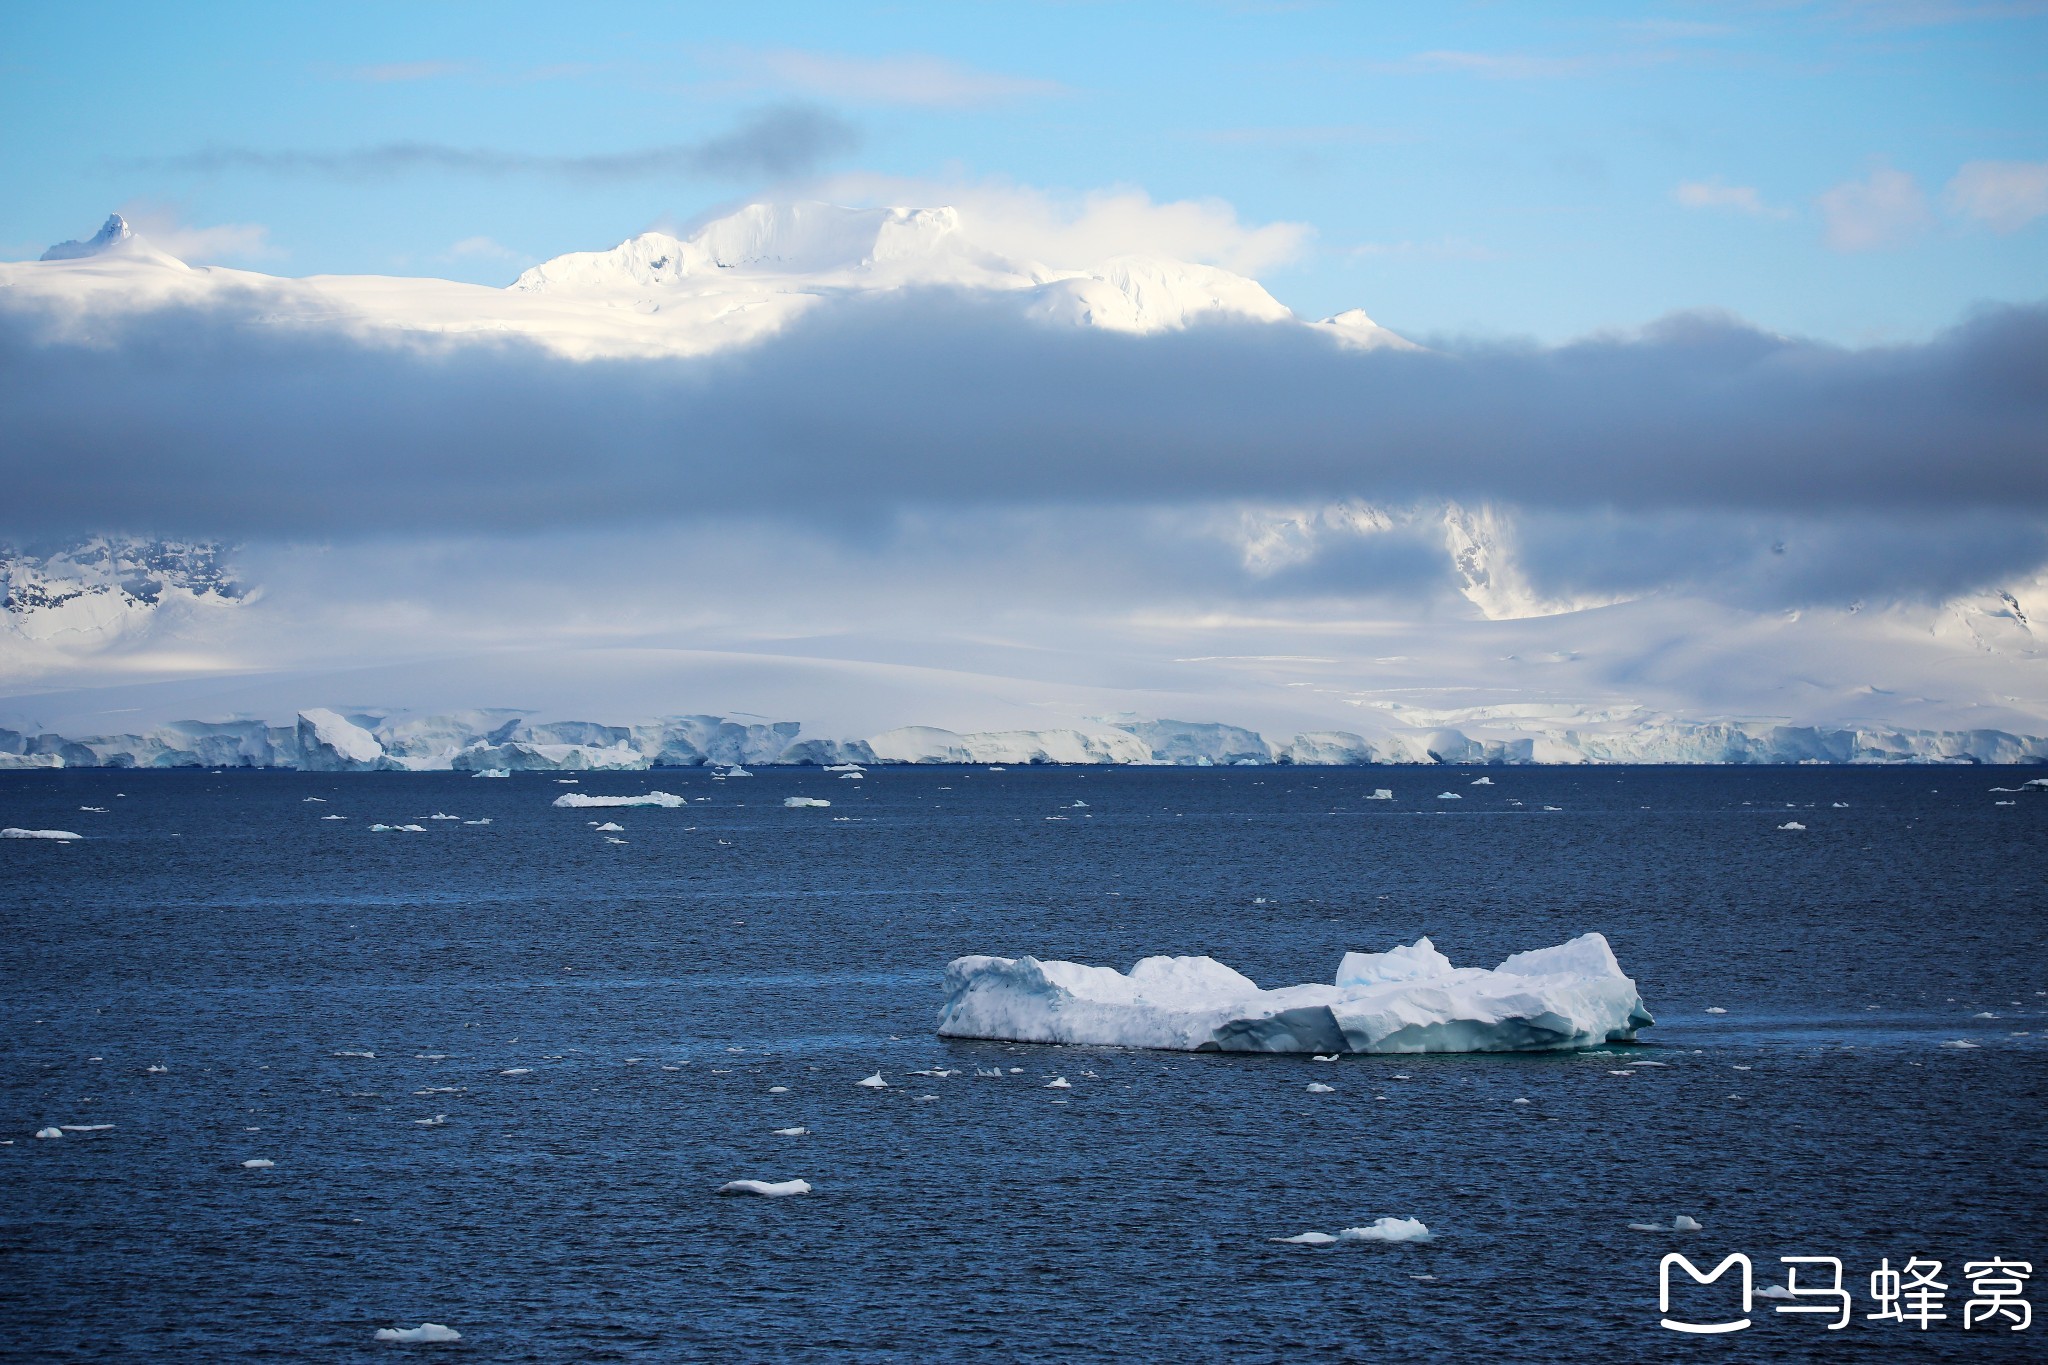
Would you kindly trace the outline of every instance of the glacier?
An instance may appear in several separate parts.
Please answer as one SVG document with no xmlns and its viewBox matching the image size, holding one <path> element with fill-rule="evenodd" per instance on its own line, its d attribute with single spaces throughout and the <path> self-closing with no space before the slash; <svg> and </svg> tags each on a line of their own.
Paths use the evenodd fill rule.
<svg viewBox="0 0 2048 1365">
<path fill-rule="evenodd" d="M 1588 933 L 1556 946 L 1513 954 L 1493 969 L 1455 968 L 1427 937 L 1383 953 L 1346 953 L 1330 986 L 1313 984 L 1267 989 L 1211 957 L 1148 957 L 1125 972 L 1070 962 L 965 955 L 948 964 L 937 1032 L 946 1037 L 1173 1050 L 1326 1054 L 1551 1051 L 1630 1041 L 1655 1022 L 1602 934 Z"/>
</svg>

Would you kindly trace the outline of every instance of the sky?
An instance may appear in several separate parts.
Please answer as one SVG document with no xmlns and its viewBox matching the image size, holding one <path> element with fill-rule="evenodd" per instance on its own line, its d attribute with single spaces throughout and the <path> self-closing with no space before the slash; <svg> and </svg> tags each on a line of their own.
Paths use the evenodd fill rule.
<svg viewBox="0 0 2048 1365">
<path fill-rule="evenodd" d="M 90 26 L 45 6 L 12 17 L 0 66 L 0 585 L 40 601 L 78 538 L 101 533 L 218 542 L 243 595 L 167 607 L 0 612 L 0 699 L 268 678 L 205 704 L 236 713 L 328 705 L 550 706 L 588 720 L 727 709 L 875 729 L 912 722 L 988 728 L 1120 713 L 1342 729 L 1386 702 L 1419 717 L 1448 705 L 1968 728 L 2048 729 L 2048 0 L 1733 0 L 1655 5 L 1099 4 L 725 6 L 98 6 Z M 653 281 L 559 273 L 542 289 L 499 289 L 536 263 L 659 230 L 686 236 L 750 203 L 774 204 L 774 251 Z M 197 272 L 138 252 L 37 262 L 51 243 L 90 236 L 112 210 Z M 960 206 L 956 226 L 895 257 L 889 205 Z M 1415 347 L 1349 328 L 1313 323 L 1357 307 Z M 574 709 L 615 681 L 603 715 Z"/>
<path fill-rule="evenodd" d="M 0 258 L 28 259 L 121 209 L 183 256 L 286 274 L 390 272 L 502 284 L 526 266 L 564 251 L 603 248 L 651 226 L 688 224 L 749 197 L 808 194 L 870 202 L 1012 186 L 1069 201 L 1122 188 L 1159 202 L 1213 201 L 1248 229 L 1271 228 L 1249 271 L 1303 317 L 1360 307 L 1405 336 L 1567 339 L 1691 309 L 1721 309 L 1778 332 L 1860 345 L 1928 339 L 1984 303 L 2037 301 L 2048 278 L 2048 5 L 2022 0 L 1735 0 L 1685 4 L 1115 4 L 675 6 L 623 4 L 97 6 L 89 37 L 61 6 L 19 9 L 0 54 Z"/>
</svg>

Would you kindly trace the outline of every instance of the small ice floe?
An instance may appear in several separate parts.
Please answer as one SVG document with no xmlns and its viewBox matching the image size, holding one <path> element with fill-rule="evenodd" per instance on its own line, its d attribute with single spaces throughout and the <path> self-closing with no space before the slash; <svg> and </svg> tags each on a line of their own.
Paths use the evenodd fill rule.
<svg viewBox="0 0 2048 1365">
<path fill-rule="evenodd" d="M 332 1052 L 330 1056 L 366 1059 L 374 1059 L 376 1055 L 372 1050 L 349 1050 L 345 1049 Z"/>
<path fill-rule="evenodd" d="M 1308 1231 L 1289 1237 L 1275 1237 L 1267 1240 L 1278 1243 L 1289 1244 L 1323 1246 L 1335 1244 L 1339 1239 L 1331 1234 L 1315 1231 Z"/>
<path fill-rule="evenodd" d="M 1321 1094 L 1334 1093 L 1334 1087 L 1320 1082 L 1311 1082 L 1305 1088 L 1307 1093 Z"/>
<path fill-rule="evenodd" d="M 778 1182 L 768 1182 L 751 1179 L 741 1179 L 727 1182 L 718 1189 L 718 1194 L 750 1194 L 773 1198 L 801 1195 L 812 1192 L 812 1187 L 806 1180 L 796 1179 Z"/>
<path fill-rule="evenodd" d="M 1341 1229 L 1338 1237 L 1345 1241 L 1406 1242 L 1428 1241 L 1432 1239 L 1432 1233 L 1420 1219 L 1381 1217 L 1368 1226 Z"/>
<path fill-rule="evenodd" d="M 628 841 L 612 836 L 607 835 L 605 840 L 608 844 L 617 845 L 625 845 Z"/>
<path fill-rule="evenodd" d="M 1375 788 L 1371 794 L 1363 799 L 1372 800 L 1391 800 L 1395 797 L 1392 789 L 1380 788 Z"/>
<path fill-rule="evenodd" d="M 145 1068 L 145 1074 L 164 1074 L 168 1072 L 168 1067 L 160 1064 L 155 1064 Z"/>
<path fill-rule="evenodd" d="M 556 784 L 563 785 L 578 785 L 581 779 L 568 778 L 570 779 L 555 779 Z"/>
<path fill-rule="evenodd" d="M 862 772 L 863 770 L 860 765 L 852 763 L 842 763 L 838 764 L 827 765 L 821 770 L 826 772 L 837 773 Z"/>
<path fill-rule="evenodd" d="M 769 1087 L 767 1093 L 774 1094 L 783 1094 L 788 1093 L 788 1087 L 779 1085 Z"/>
<path fill-rule="evenodd" d="M 2009 800 L 1995 801 L 1994 806 L 2012 806 L 2016 804 L 2015 802 Z"/>
<path fill-rule="evenodd" d="M 1541 808 L 1545 811 L 1552 812 L 1560 812 L 1563 808 L 1552 805 L 1546 805 Z"/>
<path fill-rule="evenodd" d="M 1704 1012 L 1717 1015 L 1724 1015 L 1729 1012 L 1723 1007 L 1706 1007 Z"/>
<path fill-rule="evenodd" d="M 462 823 L 466 826 L 489 826 L 492 822 L 492 818 L 488 817 L 477 818 L 479 819 L 464 820 Z"/>
<path fill-rule="evenodd" d="M 589 821 L 585 823 L 591 828 L 599 832 L 623 832 L 623 826 L 611 821 L 600 822 L 596 821 Z"/>
<path fill-rule="evenodd" d="M 840 774 L 839 780 L 863 780 L 866 774 L 860 771 L 852 771 Z"/>
<path fill-rule="evenodd" d="M 239 1164 L 245 1169 L 257 1170 L 273 1168 L 276 1164 L 273 1160 L 260 1158 L 245 1160 Z"/>
<path fill-rule="evenodd" d="M 1701 1224 L 1689 1216 L 1680 1214 L 1674 1217 L 1670 1224 L 1648 1223 L 1631 1223 L 1627 1226 L 1632 1230 L 1650 1232 L 1696 1232 L 1701 1230 Z"/>
<path fill-rule="evenodd" d="M 390 825 L 381 823 L 374 823 L 369 828 L 371 832 L 416 832 L 423 833 L 427 831 L 424 826 L 417 824 Z"/>
<path fill-rule="evenodd" d="M 427 818 L 434 821 L 460 821 L 460 816 L 437 811 Z"/>
<path fill-rule="evenodd" d="M 1088 803 L 1082 800 L 1077 799 L 1070 804 L 1070 809 L 1083 809 L 1088 808 Z"/>
<path fill-rule="evenodd" d="M 1790 1300 L 1797 1297 L 1788 1286 L 1773 1284 L 1757 1287 L 1754 1291 L 1754 1297 L 1778 1300 Z"/>
<path fill-rule="evenodd" d="M 28 839 L 58 841 L 81 841 L 82 836 L 74 832 L 59 830 L 34 830 L 16 827 L 7 827 L 0 830 L 0 838 L 11 839 Z"/>
<path fill-rule="evenodd" d="M 1436 799 L 1443 800 L 1457 800 L 1462 799 L 1461 794 L 1450 792 L 1439 793 Z"/>
<path fill-rule="evenodd" d="M 2000 1018 L 1997 1014 L 1987 1011 L 1976 1013 L 1970 1017 L 1977 1019 L 1986 1019 L 1988 1020 Z"/>
<path fill-rule="evenodd" d="M 61 1139 L 64 1135 L 60 1128 L 50 1125 L 35 1132 L 34 1137 L 38 1139 Z"/>
<path fill-rule="evenodd" d="M 729 778 L 749 778 L 754 775 L 742 766 L 735 765 L 720 775 Z"/>
<path fill-rule="evenodd" d="M 857 1087 L 873 1089 L 890 1088 L 879 1071 L 870 1076 L 854 1083 Z"/>
<path fill-rule="evenodd" d="M 510 771 L 506 769 L 493 768 L 475 771 L 470 775 L 474 778 L 493 779 L 504 779 L 510 777 Z"/>
<path fill-rule="evenodd" d="M 1331 1054 L 1327 1055 L 1312 1055 L 1310 1060 L 1314 1062 L 1325 1063 L 1334 1063 L 1340 1060 L 1340 1054 Z"/>
<path fill-rule="evenodd" d="M 1533 1102 L 1525 1097 L 1518 1097 L 1510 1102 L 1514 1105 L 1529 1105 Z"/>
<path fill-rule="evenodd" d="M 947 1078 L 963 1074 L 956 1069 L 931 1069 L 912 1071 L 906 1074 L 939 1078 Z M 1093 1073 L 1082 1073 L 1088 1075 Z"/>
<path fill-rule="evenodd" d="M 437 1114 L 429 1118 L 414 1120 L 415 1125 L 434 1127 L 445 1126 L 447 1118 L 446 1114 Z"/>
<path fill-rule="evenodd" d="M 444 1325 L 432 1323 L 422 1323 L 419 1327 L 400 1329 L 378 1329 L 374 1335 L 374 1341 L 408 1344 L 452 1343 L 462 1340 L 461 1333 Z M 486 776 L 490 773 L 479 773 L 478 776 Z"/>
<path fill-rule="evenodd" d="M 69 1133 L 96 1132 L 112 1130 L 115 1125 L 111 1123 L 101 1124 L 72 1124 L 60 1125 L 61 1131 Z"/>
<path fill-rule="evenodd" d="M 828 808 L 832 803 L 825 799 L 801 796 L 793 796 L 784 798 L 782 805 L 786 808 Z"/>
<path fill-rule="evenodd" d="M 1057 1076 L 1046 1084 L 1045 1088 L 1058 1089 L 1071 1089 L 1071 1083 L 1063 1076 Z"/>
<path fill-rule="evenodd" d="M 974 1073 L 977 1077 L 988 1078 L 1001 1078 L 1004 1074 L 1001 1068 L 993 1068 L 985 1070 L 977 1066 Z"/>
<path fill-rule="evenodd" d="M 310 796 L 302 799 L 302 803 L 326 803 L 325 798 Z"/>
<path fill-rule="evenodd" d="M 1939 1046 L 1950 1049 L 1977 1049 L 1981 1045 L 1977 1043 L 1961 1039 L 1944 1041 Z"/>
<path fill-rule="evenodd" d="M 1004 766 L 988 766 L 985 771 L 998 773 L 1007 771 Z"/>
<path fill-rule="evenodd" d="M 501 1070 L 498 1074 L 502 1076 L 518 1076 L 530 1074 L 532 1069 L 524 1067 L 517 1067 Z"/>
<path fill-rule="evenodd" d="M 1779 831 L 1805 831 L 1807 827 L 1803 824 L 1797 821 L 1789 821 L 1776 827 Z"/>
<path fill-rule="evenodd" d="M 323 821 L 342 821 L 348 818 L 337 814 L 331 814 L 320 817 Z"/>
<path fill-rule="evenodd" d="M 1474 786 L 1489 786 L 1493 785 L 1492 780 L 1486 776 L 1480 776 L 1467 785 Z"/>
<path fill-rule="evenodd" d="M 786 1137 L 795 1137 L 809 1135 L 810 1130 L 806 1127 L 799 1126 L 772 1130 L 772 1135 Z"/>
<path fill-rule="evenodd" d="M 1843 802 L 1835 802 L 1831 804 L 1831 808 L 1836 809 L 1845 809 L 1850 808 L 1849 803 Z"/>
<path fill-rule="evenodd" d="M 89 813 L 107 813 L 108 808 L 95 806 L 80 806 L 79 811 Z"/>
</svg>

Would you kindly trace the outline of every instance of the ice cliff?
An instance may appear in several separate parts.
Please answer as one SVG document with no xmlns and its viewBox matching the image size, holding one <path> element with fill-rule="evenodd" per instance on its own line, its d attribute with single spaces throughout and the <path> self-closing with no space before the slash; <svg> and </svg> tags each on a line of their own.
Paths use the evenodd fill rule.
<svg viewBox="0 0 2048 1365">
<path fill-rule="evenodd" d="M 1426 937 L 1384 953 L 1347 953 L 1332 984 L 1262 989 L 1247 977 L 1208 957 L 1149 957 L 1128 972 L 1068 962 L 967 955 L 948 964 L 938 1030 L 940 1036 L 1197 1051 L 1388 1054 L 1560 1050 L 1629 1040 L 1654 1021 L 1602 935 L 1590 932 L 1558 946 L 1514 954 L 1492 969 L 1454 968 Z"/>
</svg>

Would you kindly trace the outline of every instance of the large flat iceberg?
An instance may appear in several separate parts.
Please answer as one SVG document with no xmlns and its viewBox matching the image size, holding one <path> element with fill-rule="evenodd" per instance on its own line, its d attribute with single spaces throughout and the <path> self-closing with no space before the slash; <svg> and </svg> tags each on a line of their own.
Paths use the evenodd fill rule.
<svg viewBox="0 0 2048 1365">
<path fill-rule="evenodd" d="M 676 808 L 687 804 L 686 799 L 666 792 L 654 791 L 640 795 L 628 796 L 567 793 L 557 797 L 552 804 L 562 808 L 644 807 Z"/>
<path fill-rule="evenodd" d="M 1560 1050 L 1634 1039 L 1637 1030 L 1655 1022 L 1601 934 L 1591 932 L 1560 945 L 1511 955 L 1494 969 L 1454 968 L 1426 937 L 1384 953 L 1346 953 L 1332 985 L 1310 984 L 1267 990 L 1211 957 L 1155 957 L 1140 960 L 1129 972 L 1068 962 L 966 955 L 948 964 L 938 1030 L 940 1036 L 1197 1051 L 1397 1054 Z"/>
</svg>

